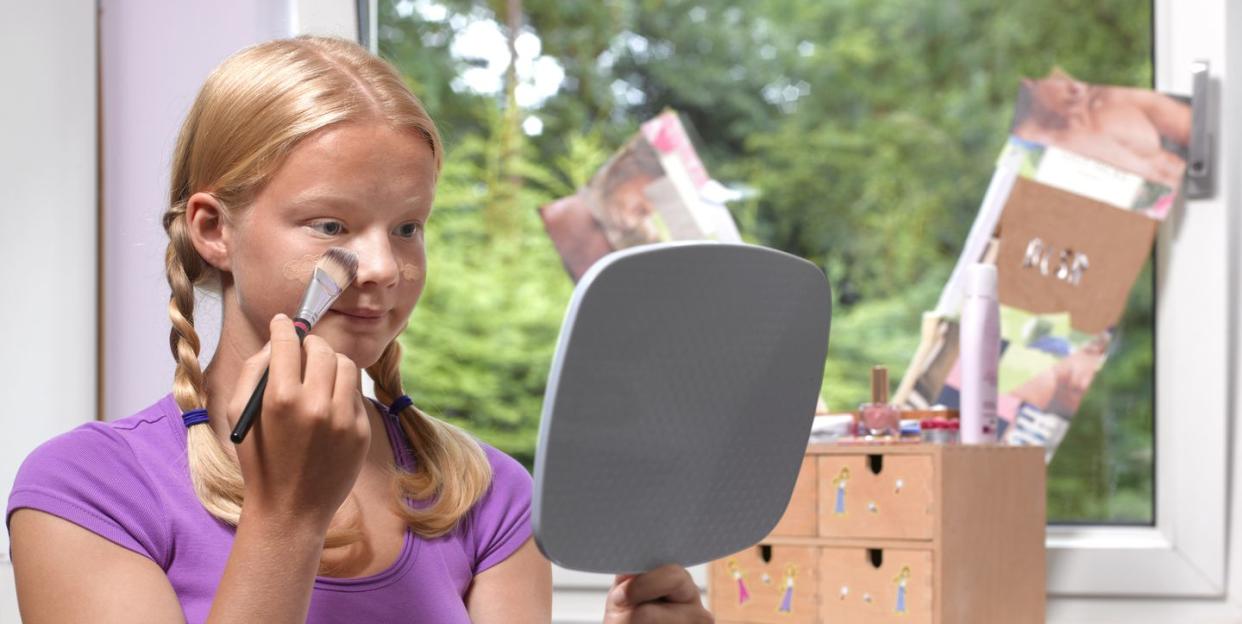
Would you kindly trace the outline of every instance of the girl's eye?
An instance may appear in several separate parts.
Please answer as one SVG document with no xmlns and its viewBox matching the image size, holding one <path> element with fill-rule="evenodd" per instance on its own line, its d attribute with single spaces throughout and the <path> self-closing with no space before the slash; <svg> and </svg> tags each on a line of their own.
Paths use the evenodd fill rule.
<svg viewBox="0 0 1242 624">
<path fill-rule="evenodd" d="M 314 228 L 327 235 L 332 236 L 340 234 L 343 229 L 343 227 L 341 223 L 334 221 L 321 221 L 310 224 L 309 227 Z"/>
<path fill-rule="evenodd" d="M 416 223 L 408 223 L 401 226 L 397 229 L 398 235 L 407 238 L 412 238 L 421 228 L 420 224 Z"/>
</svg>

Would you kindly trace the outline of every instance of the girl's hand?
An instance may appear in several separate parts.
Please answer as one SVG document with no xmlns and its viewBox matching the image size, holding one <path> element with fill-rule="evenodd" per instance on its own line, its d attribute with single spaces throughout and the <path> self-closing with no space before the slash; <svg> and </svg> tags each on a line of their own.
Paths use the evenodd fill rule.
<svg viewBox="0 0 1242 624">
<path fill-rule="evenodd" d="M 608 595 L 604 620 L 604 624 L 695 623 L 714 623 L 714 617 L 702 606 L 698 588 L 685 568 L 675 564 L 669 564 L 640 575 L 618 575 Z"/>
<path fill-rule="evenodd" d="M 235 425 L 266 367 L 270 367 L 261 413 L 245 441 L 236 448 L 244 479 L 243 518 L 251 514 L 275 521 L 306 525 L 325 531 L 335 514 L 350 492 L 362 466 L 371 438 L 370 424 L 359 389 L 360 374 L 354 361 L 336 352 L 320 336 L 310 335 L 300 344 L 291 320 L 280 314 L 270 322 L 271 343 L 245 362 L 227 411 L 230 429 Z"/>
</svg>

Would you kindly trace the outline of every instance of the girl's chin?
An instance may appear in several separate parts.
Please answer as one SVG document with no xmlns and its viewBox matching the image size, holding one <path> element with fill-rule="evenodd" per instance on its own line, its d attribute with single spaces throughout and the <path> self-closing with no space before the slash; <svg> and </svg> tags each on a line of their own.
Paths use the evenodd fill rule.
<svg viewBox="0 0 1242 624">
<path fill-rule="evenodd" d="M 381 336 L 363 336 L 346 332 L 325 331 L 320 334 L 336 352 L 349 358 L 361 369 L 366 369 L 378 361 L 388 343 L 381 342 Z M 318 328 L 314 333 L 319 333 Z"/>
<path fill-rule="evenodd" d="M 373 348 L 352 348 L 354 349 L 341 350 L 337 352 L 346 356 L 361 370 L 365 370 L 375 364 L 379 359 L 383 349 Z"/>
</svg>

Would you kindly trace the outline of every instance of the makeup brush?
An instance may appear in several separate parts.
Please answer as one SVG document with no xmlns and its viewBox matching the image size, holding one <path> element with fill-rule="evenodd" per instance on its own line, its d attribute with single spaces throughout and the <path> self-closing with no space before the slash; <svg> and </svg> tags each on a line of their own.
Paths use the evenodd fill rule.
<svg viewBox="0 0 1242 624">
<path fill-rule="evenodd" d="M 332 247 L 326 251 L 317 264 L 298 311 L 293 320 L 294 327 L 300 341 L 304 340 L 315 324 L 337 298 L 355 280 L 358 261 L 355 253 L 339 247 Z M 270 369 L 270 365 L 259 381 L 230 436 L 234 444 L 240 444 L 259 415 Z"/>
</svg>

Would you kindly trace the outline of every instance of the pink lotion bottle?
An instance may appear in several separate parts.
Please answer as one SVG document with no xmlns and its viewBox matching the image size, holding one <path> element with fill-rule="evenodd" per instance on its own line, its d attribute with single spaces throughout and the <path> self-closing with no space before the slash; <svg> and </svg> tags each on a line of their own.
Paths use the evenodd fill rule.
<svg viewBox="0 0 1242 624">
<path fill-rule="evenodd" d="M 961 378 L 960 401 L 960 439 L 962 444 L 985 444 L 997 442 L 997 375 L 1000 347 L 999 314 L 997 295 L 997 270 L 993 264 L 974 264 L 966 270 L 965 293 L 960 322 L 960 361 Z"/>
</svg>

